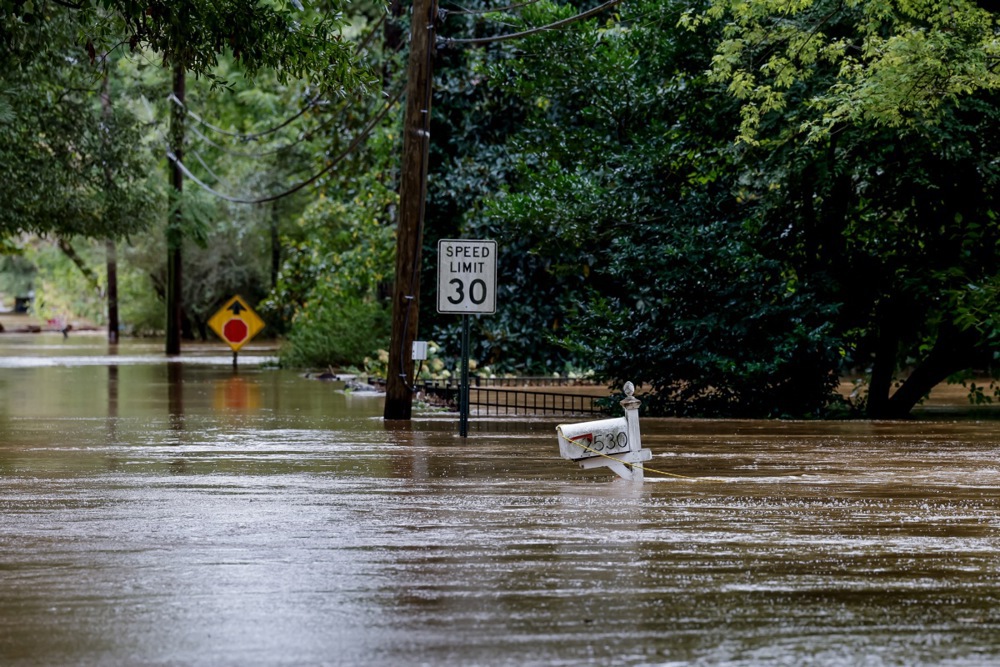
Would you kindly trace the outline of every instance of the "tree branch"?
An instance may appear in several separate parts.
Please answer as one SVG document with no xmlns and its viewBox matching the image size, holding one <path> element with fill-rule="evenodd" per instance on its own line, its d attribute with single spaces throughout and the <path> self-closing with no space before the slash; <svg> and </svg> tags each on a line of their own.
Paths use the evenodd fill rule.
<svg viewBox="0 0 1000 667">
<path fill-rule="evenodd" d="M 103 298 L 103 294 L 98 276 L 84 261 L 82 257 L 78 254 L 69 242 L 60 237 L 56 242 L 59 248 L 74 264 L 80 271 L 90 284 Z"/>
</svg>

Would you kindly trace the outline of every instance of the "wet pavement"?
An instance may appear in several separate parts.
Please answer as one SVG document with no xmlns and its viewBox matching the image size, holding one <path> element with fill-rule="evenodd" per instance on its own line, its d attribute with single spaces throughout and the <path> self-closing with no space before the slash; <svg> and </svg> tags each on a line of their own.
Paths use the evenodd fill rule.
<svg viewBox="0 0 1000 667">
<path fill-rule="evenodd" d="M 651 470 L 640 486 L 558 459 L 554 418 L 472 419 L 467 442 L 456 436 L 456 416 L 423 411 L 408 425 L 383 423 L 380 398 L 355 394 L 259 363 L 268 351 L 241 353 L 244 364 L 234 373 L 227 354 L 201 347 L 182 363 L 165 363 L 157 343 L 126 342 L 108 365 L 102 339 L 0 336 L 0 665 L 987 665 L 1000 663 L 1000 493 L 997 486 L 998 422 L 985 412 L 962 420 L 940 414 L 894 423 L 643 420 L 643 443 L 654 452 Z"/>
</svg>

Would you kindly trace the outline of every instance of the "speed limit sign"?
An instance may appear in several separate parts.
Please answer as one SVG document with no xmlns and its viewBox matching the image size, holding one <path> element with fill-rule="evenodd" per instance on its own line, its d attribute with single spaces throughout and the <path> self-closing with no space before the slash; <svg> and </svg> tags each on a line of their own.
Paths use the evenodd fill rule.
<svg viewBox="0 0 1000 667">
<path fill-rule="evenodd" d="M 491 240 L 465 240 L 443 239 L 438 242 L 438 285 L 437 312 L 444 314 L 491 314 L 495 312 L 496 296 L 496 242 Z"/>
</svg>

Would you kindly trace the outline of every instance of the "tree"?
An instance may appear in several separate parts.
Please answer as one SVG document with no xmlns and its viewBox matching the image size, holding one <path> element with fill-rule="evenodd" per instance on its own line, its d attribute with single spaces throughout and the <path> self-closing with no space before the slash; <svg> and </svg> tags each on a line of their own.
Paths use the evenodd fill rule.
<svg viewBox="0 0 1000 667">
<path fill-rule="evenodd" d="M 72 3 L 14 0 L 1 5 L 5 42 L 22 52 L 45 43 L 44 38 L 31 34 L 31 25 L 47 25 L 54 20 L 71 20 L 77 23 L 81 43 L 78 57 L 88 53 L 91 63 L 97 62 L 97 54 L 108 54 L 127 44 L 131 52 L 156 52 L 174 72 L 175 93 L 183 97 L 184 76 L 187 71 L 223 87 L 228 82 L 216 74 L 220 56 L 230 53 L 248 77 L 266 69 L 275 72 L 279 81 L 310 77 L 325 96 L 339 96 L 370 85 L 373 79 L 356 66 L 351 46 L 338 37 L 344 18 L 336 11 L 305 12 L 292 10 L 287 3 L 262 3 L 251 0 L 228 0 L 221 2 L 179 1 L 154 1 L 138 5 L 123 0 L 83 1 Z M 168 352 L 179 352 L 180 298 L 181 289 L 180 256 L 185 224 L 181 210 L 183 200 L 175 196 L 167 230 L 170 273 L 168 284 Z M 175 108 L 172 135 L 175 158 L 179 159 L 183 138 L 182 111 Z M 179 193 L 181 177 L 174 173 L 175 191 Z"/>
<path fill-rule="evenodd" d="M 713 74 L 741 104 L 741 141 L 758 147 L 749 151 L 758 167 L 747 172 L 748 195 L 759 200 L 758 233 L 771 240 L 767 252 L 821 293 L 824 300 L 840 304 L 835 324 L 849 362 L 870 372 L 865 411 L 871 417 L 903 417 L 938 383 L 972 369 L 988 371 L 993 364 L 998 333 L 989 312 L 995 307 L 997 216 L 994 197 L 996 136 L 995 22 L 992 13 L 973 3 L 829 3 L 821 1 L 786 5 L 716 2 L 705 13 L 689 12 L 684 22 L 689 26 L 726 19 L 713 62 Z M 896 392 L 891 391 L 900 371 L 907 375 Z"/>
<path fill-rule="evenodd" d="M 435 61 L 435 101 L 432 122 L 425 238 L 420 321 L 427 337 L 442 344 L 448 355 L 457 360 L 460 347 L 460 325 L 457 318 L 435 313 L 436 245 L 439 238 L 493 238 L 499 240 L 497 314 L 473 319 L 472 355 L 481 365 L 498 372 L 544 373 L 563 372 L 574 365 L 575 357 L 551 337 L 558 332 L 582 285 L 577 276 L 562 273 L 561 261 L 538 249 L 537 236 L 512 227 L 488 213 L 488 203 L 496 192 L 511 188 L 514 183 L 528 183 L 531 175 L 520 170 L 525 151 L 511 143 L 533 108 L 535 100 L 508 84 L 511 76 L 497 66 L 528 51 L 526 58 L 543 47 L 518 40 L 471 46 L 449 45 L 439 48 Z M 439 33 L 444 37 L 494 37 L 529 26 L 546 24 L 576 15 L 574 6 L 538 2 L 512 12 L 488 12 L 486 8 L 450 9 Z"/>
<path fill-rule="evenodd" d="M 1000 78 L 994 64 L 1000 52 L 995 36 L 995 18 L 989 3 L 964 0 L 949 3 L 913 2 L 909 0 L 869 1 L 804 0 L 791 3 L 762 0 L 713 0 L 708 8 L 690 7 L 682 18 L 682 25 L 693 28 L 708 23 L 724 23 L 712 62 L 713 77 L 728 86 L 729 92 L 742 102 L 740 139 L 755 142 L 758 128 L 768 115 L 782 115 L 791 129 L 814 138 L 845 124 L 861 124 L 916 129 L 941 117 L 952 103 L 977 91 L 996 91 Z M 810 96 L 803 98 L 800 94 L 803 86 L 811 86 Z"/>
<path fill-rule="evenodd" d="M 870 377 L 865 411 L 872 417 L 904 417 L 937 384 L 965 370 L 990 371 L 995 350 L 996 330 L 989 313 L 996 305 L 990 285 L 996 281 L 998 227 L 994 186 L 997 176 L 993 158 L 997 145 L 995 104 L 988 98 L 964 100 L 946 111 L 939 122 L 918 133 L 885 128 L 845 128 L 827 140 L 805 145 L 790 143 L 762 158 L 752 189 L 759 200 L 758 234 L 771 240 L 765 252 L 784 261 L 799 279 L 815 286 L 825 300 L 841 304 L 835 323 L 850 365 L 867 371 Z M 892 394 L 897 378 L 903 385 Z"/>
<path fill-rule="evenodd" d="M 145 179 L 151 164 L 148 154 L 134 150 L 143 132 L 135 117 L 121 105 L 102 112 L 99 100 L 99 83 L 83 52 L 74 45 L 79 28 L 78 16 L 63 11 L 51 16 L 18 24 L 16 32 L 11 32 L 11 15 L 0 15 L 7 47 L 0 59 L 0 161 L 0 234 L 8 236 L 24 233 L 51 233 L 66 236 L 115 237 L 141 230 L 151 222 L 152 198 Z"/>
<path fill-rule="evenodd" d="M 401 135 L 398 99 L 401 88 L 395 45 L 379 43 L 380 10 L 362 7 L 353 18 L 351 36 L 372 71 L 383 71 L 383 95 L 315 108 L 311 145 L 329 161 L 316 185 L 316 194 L 280 233 L 283 257 L 274 290 L 261 305 L 262 315 L 289 333 L 281 355 L 282 364 L 301 367 L 358 366 L 389 344 L 388 296 L 393 277 L 394 219 L 398 205 L 398 158 Z"/>
<path fill-rule="evenodd" d="M 731 145 L 737 105 L 719 103 L 716 86 L 702 75 L 709 58 L 709 31 L 697 34 L 672 29 L 683 8 L 679 3 L 649 2 L 623 5 L 619 22 L 590 22 L 567 34 L 546 33 L 533 37 L 523 53 L 494 68 L 510 92 L 527 101 L 527 119 L 506 147 L 518 163 L 517 177 L 488 208 L 492 225 L 508 237 L 521 238 L 546 265 L 547 280 L 532 291 L 544 294 L 550 287 L 572 301 L 557 300 L 558 335 L 578 357 L 593 366 L 600 377 L 616 384 L 629 380 L 646 386 L 646 408 L 659 413 L 761 416 L 817 414 L 833 399 L 838 358 L 829 318 L 835 307 L 814 301 L 815 291 L 789 277 L 782 262 L 765 256 L 747 224 L 755 203 L 738 195 L 742 154 Z"/>
</svg>

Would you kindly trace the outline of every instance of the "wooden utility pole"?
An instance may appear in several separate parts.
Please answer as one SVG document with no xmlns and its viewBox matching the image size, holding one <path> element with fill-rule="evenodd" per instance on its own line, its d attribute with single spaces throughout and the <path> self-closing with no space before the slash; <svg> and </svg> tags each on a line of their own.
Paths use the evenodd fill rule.
<svg viewBox="0 0 1000 667">
<path fill-rule="evenodd" d="M 182 275 L 183 215 L 180 203 L 183 187 L 183 174 L 181 168 L 183 153 L 184 134 L 185 66 L 178 61 L 173 68 L 173 94 L 176 99 L 171 106 L 171 117 L 170 132 L 171 150 L 175 158 L 171 163 L 171 180 L 173 188 L 174 203 L 167 226 L 166 235 L 167 247 L 166 312 L 166 354 L 170 356 L 179 355 L 181 351 L 182 305 Z"/>
<path fill-rule="evenodd" d="M 119 344 L 119 328 L 117 270 L 117 251 L 116 240 L 110 236 L 106 240 L 106 288 L 108 324 L 108 342 L 113 345 Z M 112 111 L 109 76 L 106 68 L 103 79 L 101 93 L 102 115 L 108 127 Z M 109 164 L 105 165 L 105 177 L 106 187 L 110 189 L 112 182 L 111 168 Z M 104 141 L 108 141 L 106 136 Z"/>
<path fill-rule="evenodd" d="M 407 420 L 411 419 L 413 375 L 412 344 L 416 336 L 418 322 L 423 219 L 425 206 L 432 86 L 434 24 L 437 12 L 437 0 L 414 0 L 412 12 L 410 46 L 407 70 L 407 83 L 396 251 L 396 265 L 392 307 L 392 325 L 384 416 L 385 420 Z"/>
<path fill-rule="evenodd" d="M 117 258 L 117 247 L 115 238 L 107 238 L 106 243 L 107 296 L 108 310 L 108 342 L 116 346 L 119 342 L 119 331 L 120 327 L 118 305 Z"/>
</svg>

